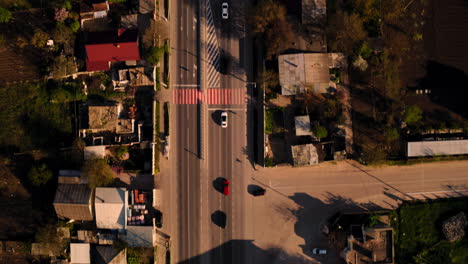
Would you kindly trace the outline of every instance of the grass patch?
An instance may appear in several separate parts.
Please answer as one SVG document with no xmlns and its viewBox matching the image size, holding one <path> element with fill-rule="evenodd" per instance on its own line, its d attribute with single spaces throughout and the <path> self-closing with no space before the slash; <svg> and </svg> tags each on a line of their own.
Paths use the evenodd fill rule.
<svg viewBox="0 0 468 264">
<path fill-rule="evenodd" d="M 468 156 L 454 156 L 438 155 L 440 156 L 428 157 L 420 158 L 405 160 L 390 160 L 386 161 L 386 164 L 389 165 L 403 166 L 419 164 L 423 163 L 427 163 L 445 161 L 447 161 L 468 160 Z"/>
<path fill-rule="evenodd" d="M 275 133 L 280 131 L 277 130 L 280 130 L 280 126 L 278 125 L 280 117 L 282 113 L 282 108 L 278 107 L 276 108 L 267 108 L 265 112 L 265 134 L 270 134 Z"/>
<path fill-rule="evenodd" d="M 169 51 L 170 47 L 168 39 L 165 43 L 164 48 L 164 77 L 163 79 L 165 84 L 166 84 L 165 88 L 168 89 L 169 89 Z"/>
<path fill-rule="evenodd" d="M 169 118 L 170 114 L 169 110 L 169 104 L 170 103 L 166 102 L 164 104 L 164 131 L 165 135 L 169 135 Z"/>
<path fill-rule="evenodd" d="M 160 67 L 156 67 L 156 89 L 158 92 L 161 88 L 161 72 Z"/>
<path fill-rule="evenodd" d="M 448 218 L 462 211 L 468 214 L 468 198 L 461 199 L 447 199 L 435 201 L 427 203 L 409 204 L 404 204 L 397 210 L 397 220 L 392 224 L 395 228 L 395 235 L 396 263 L 415 263 L 419 264 L 428 263 L 438 264 L 461 263 L 468 263 L 468 237 L 456 242 L 450 243 L 446 241 L 442 233 L 441 228 L 442 222 Z"/>
</svg>

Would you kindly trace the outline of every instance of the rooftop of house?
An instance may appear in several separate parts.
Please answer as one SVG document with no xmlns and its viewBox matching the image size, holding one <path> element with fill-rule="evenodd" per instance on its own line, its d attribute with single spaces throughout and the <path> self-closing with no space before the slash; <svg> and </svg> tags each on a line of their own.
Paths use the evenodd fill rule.
<svg viewBox="0 0 468 264">
<path fill-rule="evenodd" d="M 80 3 L 80 12 L 81 14 L 86 13 L 100 11 L 107 11 L 108 9 L 107 1 L 105 0 L 82 0 Z"/>
<path fill-rule="evenodd" d="M 295 145 L 291 146 L 292 155 L 294 164 L 294 166 L 301 166 L 314 165 L 319 163 L 319 155 L 317 151 L 317 149 L 315 145 L 310 143 L 311 144 L 307 144 Z"/>
<path fill-rule="evenodd" d="M 115 130 L 118 118 L 119 113 L 117 104 L 112 104 L 110 105 L 92 105 L 88 106 L 88 116 L 89 128 L 104 131 L 111 131 Z"/>
<path fill-rule="evenodd" d="M 440 155 L 461 155 L 468 154 L 468 140 L 443 140 L 439 141 L 425 141 L 411 142 L 407 142 L 407 157 L 433 156 Z"/>
<path fill-rule="evenodd" d="M 96 187 L 95 202 L 96 226 L 101 229 L 124 229 L 126 225 L 126 219 L 128 195 L 127 191 L 123 188 L 108 188 L 98 187 L 97 189 Z"/>
<path fill-rule="evenodd" d="M 92 252 L 94 263 L 99 264 L 110 264 L 108 263 L 117 264 L 126 264 L 127 255 L 126 253 L 126 249 L 120 250 L 116 248 L 111 245 L 98 245 L 96 246 L 95 246 Z"/>
<path fill-rule="evenodd" d="M 56 196 L 55 194 L 54 204 L 88 204 L 92 193 L 91 189 L 85 184 L 67 184 L 59 183 L 56 190 Z"/>
<path fill-rule="evenodd" d="M 279 77 L 283 95 L 293 95 L 299 93 L 303 93 L 310 88 L 314 91 L 320 93 L 326 93 L 330 82 L 330 75 L 329 71 L 330 65 L 330 58 L 328 53 L 300 53 L 296 54 L 287 54 L 278 56 Z"/>
<path fill-rule="evenodd" d="M 373 228 L 365 228 L 363 234 L 363 241 L 356 240 L 352 235 L 348 239 L 348 247 L 345 254 L 347 263 L 354 264 L 363 264 L 372 262 L 386 264 L 393 264 L 394 255 L 393 240 L 393 229 L 390 227 L 377 227 Z"/>
<path fill-rule="evenodd" d="M 87 39 L 85 47 L 87 56 L 87 71 L 102 71 L 109 70 L 109 62 L 123 61 L 140 60 L 140 56 L 138 44 L 138 30 L 124 29 L 122 28 L 117 31 L 93 32 L 88 32 Z"/>
<path fill-rule="evenodd" d="M 311 126 L 310 117 L 307 115 L 303 115 L 305 116 L 296 116 L 295 119 L 295 126 L 296 136 L 309 136 L 312 134 L 311 130 Z"/>
<path fill-rule="evenodd" d="M 154 245 L 153 241 L 154 239 L 154 227 L 152 226 L 127 226 L 127 229 L 126 240 L 129 245 L 129 246 L 136 247 L 153 247 Z"/>
<path fill-rule="evenodd" d="M 87 264 L 91 263 L 90 254 L 90 244 L 86 243 L 70 243 L 70 254 L 71 264 Z"/>
</svg>

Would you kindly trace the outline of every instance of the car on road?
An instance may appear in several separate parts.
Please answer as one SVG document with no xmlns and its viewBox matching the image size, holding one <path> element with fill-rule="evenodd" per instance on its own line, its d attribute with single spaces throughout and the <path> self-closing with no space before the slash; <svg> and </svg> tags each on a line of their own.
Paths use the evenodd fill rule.
<svg viewBox="0 0 468 264">
<path fill-rule="evenodd" d="M 228 19 L 228 4 L 227 2 L 223 2 L 222 5 L 222 18 L 224 19 Z"/>
<path fill-rule="evenodd" d="M 327 250 L 322 248 L 313 248 L 312 251 L 313 254 L 316 255 L 325 255 L 327 254 Z"/>
<path fill-rule="evenodd" d="M 228 115 L 226 111 L 223 111 L 221 114 L 221 127 L 223 128 L 227 128 L 228 124 Z"/>
<path fill-rule="evenodd" d="M 253 189 L 252 194 L 254 196 L 261 196 L 265 195 L 266 190 L 262 188 L 258 188 L 254 190 Z"/>
<path fill-rule="evenodd" d="M 225 195 L 229 195 L 229 186 L 230 182 L 226 179 L 224 179 L 221 183 L 224 196 Z"/>
</svg>

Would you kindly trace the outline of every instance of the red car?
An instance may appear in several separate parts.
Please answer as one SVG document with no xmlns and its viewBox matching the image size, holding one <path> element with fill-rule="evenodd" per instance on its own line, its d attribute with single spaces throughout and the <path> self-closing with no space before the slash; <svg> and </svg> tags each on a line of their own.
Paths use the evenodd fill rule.
<svg viewBox="0 0 468 264">
<path fill-rule="evenodd" d="M 225 195 L 229 195 L 229 186 L 230 182 L 226 179 L 225 178 L 222 182 L 222 187 L 224 196 Z"/>
</svg>

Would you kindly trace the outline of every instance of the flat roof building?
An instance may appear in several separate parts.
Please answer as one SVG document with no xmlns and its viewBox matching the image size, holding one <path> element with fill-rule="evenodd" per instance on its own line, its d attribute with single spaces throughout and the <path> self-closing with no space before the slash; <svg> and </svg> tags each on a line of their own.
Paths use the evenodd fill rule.
<svg viewBox="0 0 468 264">
<path fill-rule="evenodd" d="M 56 213 L 58 217 L 63 218 L 71 219 L 81 221 L 93 221 L 92 204 L 92 191 L 87 184 L 69 184 L 59 183 L 57 187 L 56 192 L 55 198 L 53 203 Z"/>
<path fill-rule="evenodd" d="M 463 155 L 468 154 L 468 140 L 443 140 L 439 141 L 425 141 L 411 142 L 407 142 L 407 157 L 411 158 L 412 157 L 437 156 L 435 155 Z"/>
<path fill-rule="evenodd" d="M 96 188 L 95 201 L 96 227 L 100 229 L 116 229 L 118 230 L 126 228 L 127 210 L 128 199 L 128 195 L 127 191 L 123 188 L 109 188 L 99 187 Z"/>
</svg>

